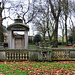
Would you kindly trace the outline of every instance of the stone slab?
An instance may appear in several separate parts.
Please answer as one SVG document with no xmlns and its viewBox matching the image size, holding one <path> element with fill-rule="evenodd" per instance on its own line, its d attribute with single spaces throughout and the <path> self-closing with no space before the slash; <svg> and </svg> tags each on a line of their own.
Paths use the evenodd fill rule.
<svg viewBox="0 0 75 75">
<path fill-rule="evenodd" d="M 75 58 L 75 51 L 70 51 L 70 58 Z"/>
<path fill-rule="evenodd" d="M 7 58 L 5 56 L 5 52 L 0 52 L 0 60 L 3 59 Z"/>
</svg>

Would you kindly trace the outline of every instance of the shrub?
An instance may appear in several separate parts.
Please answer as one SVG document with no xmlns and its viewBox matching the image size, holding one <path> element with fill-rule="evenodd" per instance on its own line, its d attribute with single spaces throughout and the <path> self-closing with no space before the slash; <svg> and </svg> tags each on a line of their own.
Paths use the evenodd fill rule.
<svg viewBox="0 0 75 75">
<path fill-rule="evenodd" d="M 42 39 L 40 34 L 36 34 L 34 37 L 34 43 L 38 44 Z"/>
</svg>

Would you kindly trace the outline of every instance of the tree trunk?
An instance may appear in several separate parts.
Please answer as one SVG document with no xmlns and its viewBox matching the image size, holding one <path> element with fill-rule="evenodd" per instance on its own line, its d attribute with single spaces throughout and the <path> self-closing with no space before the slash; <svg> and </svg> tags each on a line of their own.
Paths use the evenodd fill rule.
<svg viewBox="0 0 75 75">
<path fill-rule="evenodd" d="M 66 45 L 68 45 L 68 41 L 67 30 L 67 15 L 65 15 L 65 31 L 66 41 Z"/>
<path fill-rule="evenodd" d="M 73 26 L 73 44 L 75 44 L 75 28 Z"/>
<path fill-rule="evenodd" d="M 51 39 L 50 34 L 48 29 L 48 34 L 50 45 L 51 43 Z"/>
<path fill-rule="evenodd" d="M 64 45 L 64 26 L 63 24 L 62 35 L 62 45 Z"/>
<path fill-rule="evenodd" d="M 65 33 L 66 41 L 66 45 L 68 45 L 68 41 L 67 30 L 67 24 L 68 12 L 68 0 L 63 1 L 65 2 L 65 6 L 64 10 L 65 8 L 64 14 L 65 12 Z"/>
<path fill-rule="evenodd" d="M 58 47 L 58 19 L 57 17 L 55 21 L 56 23 L 54 34 L 54 40 L 53 47 Z"/>
<path fill-rule="evenodd" d="M 4 27 L 0 26 L 0 42 L 4 42 L 3 30 L 3 28 Z"/>
<path fill-rule="evenodd" d="M 51 7 L 51 11 L 53 15 L 55 21 L 55 25 L 54 36 L 54 40 L 53 47 L 58 47 L 58 24 L 59 18 L 61 11 L 61 0 L 58 1 L 59 5 L 58 3 L 58 10 L 57 8 L 58 12 L 57 16 L 54 8 L 54 7 L 52 3 L 52 0 L 49 0 L 50 5 Z"/>
<path fill-rule="evenodd" d="M 43 41 L 45 41 L 45 32 L 43 35 Z"/>
<path fill-rule="evenodd" d="M 2 8 L 0 6 L 0 42 L 4 42 L 3 30 L 2 21 Z"/>
</svg>

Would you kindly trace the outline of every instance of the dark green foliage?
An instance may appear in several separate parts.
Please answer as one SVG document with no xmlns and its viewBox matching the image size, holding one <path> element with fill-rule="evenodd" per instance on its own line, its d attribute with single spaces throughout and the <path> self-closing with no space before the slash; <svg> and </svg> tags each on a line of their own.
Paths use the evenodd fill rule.
<svg viewBox="0 0 75 75">
<path fill-rule="evenodd" d="M 0 26 L 0 42 L 3 42 L 3 28 L 4 27 Z"/>
<path fill-rule="evenodd" d="M 42 39 L 40 34 L 36 34 L 34 37 L 34 43 L 37 43 L 35 44 L 39 43 Z"/>
<path fill-rule="evenodd" d="M 0 42 L 3 43 L 4 41 L 4 37 L 6 37 L 4 33 L 6 32 L 6 30 L 5 26 L 0 26 Z"/>
<path fill-rule="evenodd" d="M 28 39 L 28 43 L 31 44 L 33 43 L 33 40 L 29 38 Z"/>
<path fill-rule="evenodd" d="M 75 27 L 73 27 L 71 31 L 71 34 L 69 36 L 69 41 L 73 44 L 75 44 Z"/>
<path fill-rule="evenodd" d="M 71 43 L 72 45 L 73 40 L 73 36 L 71 36 L 73 35 L 69 36 L 69 40 Z"/>
</svg>

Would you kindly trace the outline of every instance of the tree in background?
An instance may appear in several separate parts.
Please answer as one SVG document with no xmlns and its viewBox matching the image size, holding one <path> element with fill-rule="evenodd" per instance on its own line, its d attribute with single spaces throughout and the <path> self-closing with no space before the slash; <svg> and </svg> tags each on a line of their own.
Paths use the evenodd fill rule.
<svg viewBox="0 0 75 75">
<path fill-rule="evenodd" d="M 30 38 L 28 38 L 28 42 L 29 44 L 33 44 L 33 40 Z"/>
<path fill-rule="evenodd" d="M 73 44 L 73 37 L 74 36 L 70 35 L 68 41 L 72 42 L 70 43 Z"/>
<path fill-rule="evenodd" d="M 73 27 L 70 32 L 69 37 L 69 41 L 72 43 L 70 44 L 75 44 L 75 27 Z"/>
<path fill-rule="evenodd" d="M 69 26 L 68 26 L 70 31 L 69 36 L 69 41 L 72 41 L 72 44 L 75 44 L 75 23 L 74 25 L 75 21 L 74 18 L 75 18 L 74 14 L 75 16 L 75 0 L 73 0 L 74 1 L 70 1 L 68 4 L 69 8 L 69 17 L 68 15 L 69 22 Z"/>
<path fill-rule="evenodd" d="M 41 41 L 42 41 L 41 35 L 40 34 L 36 34 L 34 37 L 34 43 L 37 44 Z"/>
<path fill-rule="evenodd" d="M 45 36 L 47 32 L 49 39 L 51 43 L 52 39 L 54 39 L 54 41 L 53 41 L 53 47 L 58 47 L 58 22 L 59 22 L 59 17 L 60 17 L 61 9 L 63 7 L 60 5 L 63 4 L 61 2 L 63 2 L 61 0 L 57 0 L 57 1 L 46 0 L 48 1 L 40 0 L 40 1 L 38 1 L 39 4 L 37 6 L 35 5 L 36 8 L 37 8 L 37 11 L 36 11 L 38 13 L 35 19 L 34 19 L 35 20 L 35 24 L 36 26 L 39 30 L 38 30 L 40 32 L 40 29 L 43 34 L 43 36 L 45 41 Z M 44 3 L 44 2 L 46 2 Z M 35 2 L 36 2 L 36 1 Z M 43 16 L 43 17 L 42 17 Z M 37 22 L 36 21 L 37 21 Z M 37 23 L 37 24 L 36 24 Z"/>
<path fill-rule="evenodd" d="M 72 32 L 72 28 L 75 26 L 74 23 L 74 18 L 73 20 L 74 17 L 75 5 L 74 6 L 75 2 L 74 0 L 73 1 L 71 0 L 63 0 L 62 3 L 62 11 L 61 11 L 59 23 L 60 25 L 59 24 L 61 31 L 62 29 L 62 45 L 65 41 L 66 45 L 68 45 L 68 36 L 70 29 Z M 64 38 L 65 36 L 65 40 Z M 70 36 L 71 38 L 71 35 Z"/>
<path fill-rule="evenodd" d="M 53 16 L 55 23 L 55 28 L 53 32 L 54 32 L 54 40 L 53 47 L 58 47 L 58 25 L 59 19 L 61 12 L 62 5 L 61 7 L 62 1 L 61 0 L 57 0 L 53 2 L 52 0 L 49 0 L 49 3 L 51 8 L 51 12 Z"/>
<path fill-rule="evenodd" d="M 51 43 L 55 31 L 54 30 L 55 29 L 55 22 L 51 12 L 51 8 L 50 8 L 50 5 L 48 0 L 39 0 L 38 2 L 37 0 L 35 1 L 34 6 L 37 10 L 35 10 L 37 14 L 36 14 L 36 17 L 32 21 L 33 22 L 35 28 L 34 28 L 35 30 L 39 31 L 40 34 L 43 36 L 43 41 L 45 41 L 46 40 L 46 36 L 48 36 L 49 39 L 49 41 Z M 37 1 L 37 5 L 36 5 L 36 1 Z M 45 3 L 44 3 L 45 2 Z M 48 35 L 47 35 L 48 34 Z"/>
<path fill-rule="evenodd" d="M 73 16 L 68 14 L 70 14 L 71 6 L 70 4 L 71 2 L 67 0 L 63 1 L 65 0 L 44 0 L 46 1 L 42 0 L 38 0 L 40 1 L 35 0 L 34 5 L 35 9 L 38 9 L 34 11 L 37 13 L 36 17 L 32 20 L 33 22 L 34 25 L 35 23 L 36 28 L 33 28 L 38 31 L 39 31 L 39 32 L 44 34 L 43 38 L 44 37 L 47 35 L 48 35 L 50 43 L 52 40 L 53 44 L 53 47 L 58 47 L 58 34 L 59 36 L 58 31 L 60 24 L 61 22 L 61 28 L 60 28 L 62 31 L 62 45 L 64 42 L 64 37 L 66 36 L 66 46 L 68 44 L 68 40 L 67 39 L 68 39 L 67 34 L 68 25 L 67 20 L 69 17 L 69 16 Z M 73 8 L 72 12 L 74 9 L 74 7 L 71 8 Z M 69 2 L 69 6 L 68 4 Z M 73 2 L 72 4 L 74 4 Z"/>
<path fill-rule="evenodd" d="M 38 31 L 43 37 L 43 41 L 45 41 L 46 31 L 47 33 L 47 26 L 46 21 L 47 15 L 46 17 L 47 13 L 47 8 L 46 10 L 47 6 L 46 8 L 47 5 L 43 4 L 45 5 L 41 5 L 44 3 L 40 0 L 39 1 L 37 0 L 35 1 L 36 0 L 32 0 L 34 1 L 34 5 L 35 10 L 34 10 L 36 14 L 36 16 L 32 21 L 32 22 L 34 26 L 34 30 Z M 45 2 L 46 2 L 46 1 L 45 0 Z M 37 4 L 36 5 L 36 3 L 37 3 Z"/>
<path fill-rule="evenodd" d="M 67 29 L 67 25 L 68 13 L 68 0 L 63 0 L 64 4 L 63 2 L 63 7 L 65 18 L 65 31 L 66 41 L 66 45 L 68 45 L 68 40 Z"/>
<path fill-rule="evenodd" d="M 4 4 L 3 0 L 2 1 L 1 3 L 0 1 L 0 42 L 4 42 L 3 29 L 3 28 L 2 21 L 3 23 L 2 13 L 4 9 Z"/>
</svg>

